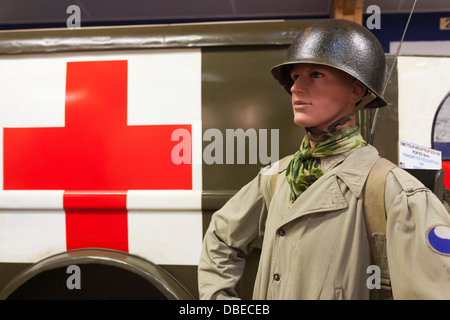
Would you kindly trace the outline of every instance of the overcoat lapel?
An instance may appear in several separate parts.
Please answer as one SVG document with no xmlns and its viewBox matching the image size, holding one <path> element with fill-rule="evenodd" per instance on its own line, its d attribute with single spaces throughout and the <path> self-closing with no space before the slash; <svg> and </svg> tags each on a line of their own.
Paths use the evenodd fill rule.
<svg viewBox="0 0 450 320">
<path fill-rule="evenodd" d="M 361 194 L 367 177 L 377 157 L 374 157 L 374 153 L 378 154 L 376 150 L 372 146 L 367 146 L 365 152 L 359 152 L 360 150 L 356 150 L 349 155 L 342 164 L 328 171 L 297 198 L 297 200 L 289 207 L 284 204 L 288 201 L 290 192 L 289 187 L 282 189 L 279 195 L 280 206 L 285 206 L 281 208 L 284 212 L 281 216 L 280 227 L 294 220 L 309 214 L 332 212 L 338 210 L 346 209 L 348 205 L 339 187 L 338 178 L 344 181 L 358 199 Z M 368 147 L 371 152 L 366 152 Z"/>
</svg>

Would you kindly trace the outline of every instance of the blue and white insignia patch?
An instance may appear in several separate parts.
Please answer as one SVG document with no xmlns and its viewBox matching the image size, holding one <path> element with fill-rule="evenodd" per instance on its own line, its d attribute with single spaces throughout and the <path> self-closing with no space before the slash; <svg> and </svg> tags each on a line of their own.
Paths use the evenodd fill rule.
<svg viewBox="0 0 450 320">
<path fill-rule="evenodd" d="M 445 255 L 450 255 L 450 226 L 438 225 L 433 227 L 428 230 L 427 235 L 427 241 L 430 247 L 436 252 Z"/>
</svg>

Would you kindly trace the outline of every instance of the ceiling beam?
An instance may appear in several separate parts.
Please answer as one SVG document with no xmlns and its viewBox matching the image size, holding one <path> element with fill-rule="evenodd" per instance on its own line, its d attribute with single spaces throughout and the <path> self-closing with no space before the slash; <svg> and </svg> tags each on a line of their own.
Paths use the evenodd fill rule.
<svg viewBox="0 0 450 320">
<path fill-rule="evenodd" d="M 330 17 L 336 19 L 344 19 L 352 21 L 362 25 L 363 15 L 363 0 L 334 0 L 331 7 Z"/>
</svg>

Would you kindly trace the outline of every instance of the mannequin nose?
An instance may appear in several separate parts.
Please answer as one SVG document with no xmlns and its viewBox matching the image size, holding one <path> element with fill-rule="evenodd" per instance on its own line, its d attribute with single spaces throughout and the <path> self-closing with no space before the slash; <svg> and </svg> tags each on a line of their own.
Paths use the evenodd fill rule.
<svg viewBox="0 0 450 320">
<path fill-rule="evenodd" d="M 291 93 L 294 93 L 305 92 L 306 90 L 307 85 L 305 80 L 299 77 L 295 80 L 290 89 Z"/>
</svg>

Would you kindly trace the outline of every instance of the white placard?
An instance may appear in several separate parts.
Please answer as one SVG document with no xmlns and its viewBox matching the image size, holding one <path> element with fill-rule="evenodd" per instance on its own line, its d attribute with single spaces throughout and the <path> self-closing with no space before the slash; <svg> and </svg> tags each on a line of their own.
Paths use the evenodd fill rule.
<svg viewBox="0 0 450 320">
<path fill-rule="evenodd" d="M 442 168 L 442 156 L 441 151 L 429 148 L 408 142 L 399 139 L 399 166 L 406 169 L 423 169 L 438 170 Z"/>
<path fill-rule="evenodd" d="M 447 96 L 450 88 L 450 57 L 425 57 L 399 57 L 398 62 L 398 102 L 399 140 L 408 141 L 422 146 L 431 147 L 432 135 L 432 129 L 436 112 L 443 99 Z"/>
</svg>

